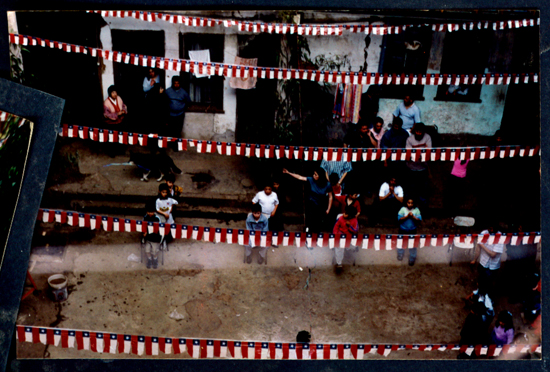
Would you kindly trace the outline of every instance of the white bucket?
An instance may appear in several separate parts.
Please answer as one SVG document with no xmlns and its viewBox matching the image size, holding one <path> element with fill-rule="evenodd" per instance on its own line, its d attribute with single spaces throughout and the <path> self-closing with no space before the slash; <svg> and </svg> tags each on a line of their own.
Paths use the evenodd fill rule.
<svg viewBox="0 0 550 372">
<path fill-rule="evenodd" d="M 48 278 L 48 283 L 51 287 L 54 298 L 57 301 L 63 301 L 67 300 L 68 296 L 67 287 L 67 277 L 62 274 L 54 274 Z"/>
</svg>

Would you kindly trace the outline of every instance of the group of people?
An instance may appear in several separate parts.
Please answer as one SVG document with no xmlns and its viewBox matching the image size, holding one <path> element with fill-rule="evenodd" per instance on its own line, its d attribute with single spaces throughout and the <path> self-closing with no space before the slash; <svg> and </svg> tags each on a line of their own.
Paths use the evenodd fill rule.
<svg viewBox="0 0 550 372">
<path fill-rule="evenodd" d="M 172 84 L 170 88 L 165 89 L 156 69 L 151 68 L 143 81 L 142 88 L 142 98 L 138 107 L 132 108 L 139 112 L 141 122 L 155 124 L 155 133 L 163 136 L 176 137 L 180 137 L 183 127 L 185 116 L 185 112 L 191 101 L 188 94 L 181 85 L 181 81 L 179 76 L 172 77 Z M 103 115 L 104 119 L 104 128 L 120 131 L 138 132 L 138 128 L 130 126 L 127 122 L 128 108 L 118 93 L 116 86 L 113 85 L 108 88 L 108 96 L 104 103 Z"/>
</svg>

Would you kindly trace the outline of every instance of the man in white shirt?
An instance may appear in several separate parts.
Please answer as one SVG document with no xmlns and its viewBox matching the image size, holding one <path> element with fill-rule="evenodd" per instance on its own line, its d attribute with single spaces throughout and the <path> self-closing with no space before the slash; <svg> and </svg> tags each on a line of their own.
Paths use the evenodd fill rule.
<svg viewBox="0 0 550 372">
<path fill-rule="evenodd" d="M 491 298 L 495 298 L 493 293 L 495 277 L 500 267 L 501 256 L 504 251 L 504 244 L 500 244 L 478 243 L 477 245 L 475 257 L 471 264 L 474 265 L 479 257 L 478 274 L 479 274 L 478 281 L 480 294 L 488 294 Z M 480 235 L 491 234 L 498 229 L 491 226 L 486 230 L 482 231 Z M 500 234 L 500 230 L 496 233 Z"/>
<path fill-rule="evenodd" d="M 389 218 L 393 221 L 397 215 L 399 210 L 402 206 L 404 194 L 403 188 L 398 183 L 396 177 L 390 177 L 388 181 L 383 183 L 380 188 L 378 195 L 374 198 L 373 207 L 374 212 L 371 218 L 372 224 L 376 224 L 382 216 Z"/>
<path fill-rule="evenodd" d="M 399 104 L 393 114 L 394 117 L 398 117 L 403 120 L 403 124 L 402 128 L 408 131 L 411 135 L 411 131 L 415 124 L 421 122 L 421 113 L 419 108 L 415 105 L 414 100 L 408 95 L 404 97 L 403 102 Z"/>
<path fill-rule="evenodd" d="M 259 203 L 262 208 L 262 213 L 268 220 L 271 216 L 275 215 L 279 202 L 278 198 L 276 193 L 272 191 L 272 185 L 266 185 L 263 191 L 258 192 L 252 200 L 253 204 Z"/>
</svg>

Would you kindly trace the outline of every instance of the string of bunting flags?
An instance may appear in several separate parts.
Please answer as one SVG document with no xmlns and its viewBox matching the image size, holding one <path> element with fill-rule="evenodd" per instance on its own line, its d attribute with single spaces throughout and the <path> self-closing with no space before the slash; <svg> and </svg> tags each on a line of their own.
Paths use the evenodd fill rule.
<svg viewBox="0 0 550 372">
<path fill-rule="evenodd" d="M 344 30 L 350 33 L 361 33 L 378 35 L 399 34 L 412 27 L 431 27 L 433 31 L 449 31 L 490 29 L 494 30 L 515 29 L 525 27 L 540 26 L 540 18 L 493 21 L 473 21 L 457 23 L 442 23 L 426 24 L 428 23 L 401 25 L 373 25 L 368 23 L 364 24 L 304 24 L 270 23 L 229 19 L 218 19 L 156 12 L 121 10 L 89 10 L 86 12 L 99 14 L 103 17 L 122 18 L 129 18 L 149 22 L 163 21 L 175 24 L 181 24 L 192 27 L 209 27 L 222 26 L 228 28 L 234 27 L 239 31 L 258 33 L 283 34 L 293 34 L 313 36 L 341 36 Z"/>
<path fill-rule="evenodd" d="M 60 133 L 61 137 L 74 138 L 103 142 L 146 146 L 154 140 L 159 148 L 167 148 L 169 143 L 176 143 L 178 151 L 186 151 L 190 147 L 195 147 L 198 153 L 215 153 L 228 156 L 241 156 L 261 158 L 283 158 L 310 161 L 319 161 L 323 159 L 327 161 L 350 161 L 354 162 L 365 161 L 438 161 L 473 160 L 501 158 L 531 157 L 540 155 L 540 146 L 518 146 L 472 147 L 411 149 L 399 148 L 382 149 L 372 148 L 336 148 L 239 143 L 208 141 L 160 136 L 156 134 L 142 134 L 91 127 L 79 126 L 64 124 Z"/>
<path fill-rule="evenodd" d="M 418 234 L 412 235 L 390 234 L 359 234 L 355 235 L 347 234 L 289 232 L 255 231 L 241 229 L 195 226 L 179 224 L 170 224 L 149 222 L 138 220 L 60 210 L 39 209 L 38 220 L 47 223 L 57 223 L 94 230 L 102 229 L 107 232 L 126 232 L 157 233 L 164 236 L 169 234 L 176 239 L 186 239 L 216 243 L 223 243 L 264 247 L 275 245 L 303 247 L 307 246 L 312 247 L 344 248 L 352 246 L 364 249 L 385 250 L 420 248 L 432 246 L 444 246 L 454 241 L 473 246 L 475 242 L 480 243 L 517 245 L 539 243 L 541 239 L 541 232 L 531 232 L 492 234 Z"/>
<path fill-rule="evenodd" d="M 470 355 L 474 354 L 478 356 L 495 356 L 511 354 L 541 353 L 542 349 L 540 344 L 490 345 L 428 344 L 379 344 L 331 343 L 327 344 L 274 342 L 260 341 L 243 341 L 149 336 L 43 327 L 26 326 L 18 325 L 16 331 L 16 337 L 18 341 L 91 351 L 96 353 L 127 354 L 154 356 L 160 353 L 177 355 L 187 353 L 189 357 L 197 359 L 214 358 L 258 359 L 301 360 L 327 360 L 363 359 L 365 354 L 376 354 L 387 356 L 393 351 L 413 350 L 426 351 L 436 351 L 456 350 Z"/>
<path fill-rule="evenodd" d="M 538 73 L 502 73 L 466 74 L 424 74 L 372 73 L 356 71 L 328 71 L 305 69 L 295 69 L 238 65 L 213 62 L 202 62 L 190 60 L 169 58 L 106 50 L 39 38 L 35 37 L 10 33 L 9 38 L 11 44 L 27 46 L 38 46 L 61 50 L 70 53 L 80 53 L 109 60 L 132 65 L 199 74 L 203 75 L 248 78 L 275 79 L 282 80 L 297 79 L 336 84 L 340 83 L 368 85 L 372 84 L 383 85 L 499 85 L 538 83 Z"/>
</svg>

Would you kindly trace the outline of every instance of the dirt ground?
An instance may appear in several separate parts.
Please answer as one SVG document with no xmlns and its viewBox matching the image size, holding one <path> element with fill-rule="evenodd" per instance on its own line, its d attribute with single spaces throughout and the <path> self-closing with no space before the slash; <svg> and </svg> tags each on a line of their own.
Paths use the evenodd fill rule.
<svg viewBox="0 0 550 372">
<path fill-rule="evenodd" d="M 66 247 L 35 247 L 31 259 L 32 274 L 40 289 L 22 302 L 18 324 L 158 336 L 209 338 L 240 340 L 293 342 L 299 330 L 309 330 L 312 335 L 312 343 L 368 343 L 425 344 L 458 343 L 460 331 L 467 314 L 462 298 L 475 288 L 476 271 L 468 263 L 471 253 L 467 250 L 454 251 L 453 266 L 449 266 L 450 253 L 446 247 L 420 248 L 416 266 L 409 267 L 406 260 L 398 263 L 395 251 L 363 251 L 346 253 L 343 273 L 337 275 L 333 268 L 333 252 L 327 248 L 316 248 L 310 251 L 304 248 L 284 247 L 268 250 L 268 265 L 243 264 L 243 248 L 238 246 L 178 240 L 171 244 L 163 265 L 156 270 L 147 270 L 142 263 L 127 260 L 131 254 L 139 255 L 138 235 L 134 234 L 96 232 L 70 242 Z M 18 358 L 138 358 L 131 355 L 108 355 L 38 344 L 18 343 Z M 69 276 L 69 299 L 58 304 L 50 299 L 47 281 L 49 275 L 61 272 Z M 456 359 L 457 351 L 393 351 L 388 359 Z M 495 310 L 506 309 L 514 312 L 516 331 L 532 332 L 519 319 L 520 304 L 509 304 L 504 297 L 496 300 Z M 184 316 L 182 320 L 174 320 L 168 316 L 175 310 Z M 378 354 L 366 354 L 365 359 L 386 359 Z M 161 353 L 157 358 L 175 358 Z"/>
</svg>

